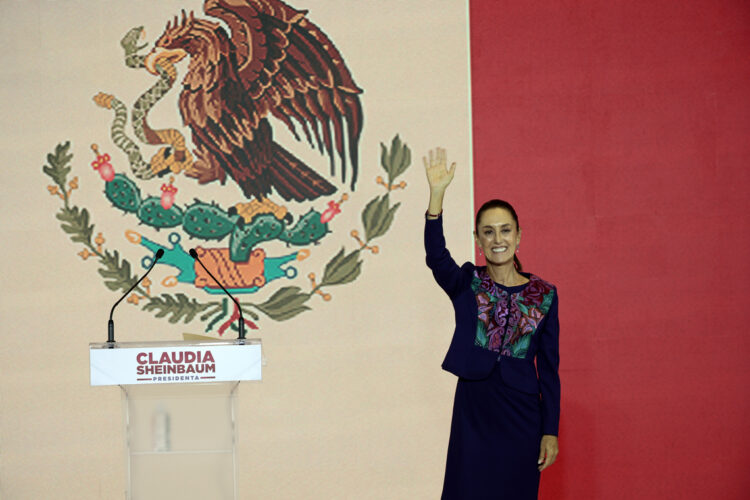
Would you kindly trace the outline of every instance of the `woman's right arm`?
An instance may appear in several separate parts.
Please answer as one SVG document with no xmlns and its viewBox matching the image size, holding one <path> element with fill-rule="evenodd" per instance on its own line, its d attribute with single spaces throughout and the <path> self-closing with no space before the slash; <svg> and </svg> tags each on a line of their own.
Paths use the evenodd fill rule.
<svg viewBox="0 0 750 500">
<path fill-rule="evenodd" d="M 430 151 L 429 156 L 423 158 L 430 191 L 430 196 L 426 216 L 424 240 L 426 253 L 426 263 L 431 270 L 437 282 L 450 297 L 460 286 L 462 275 L 460 268 L 455 262 L 446 248 L 442 225 L 442 207 L 444 195 L 453 178 L 455 171 L 456 164 L 454 162 L 448 170 L 445 149 L 437 148 L 434 152 Z"/>
</svg>

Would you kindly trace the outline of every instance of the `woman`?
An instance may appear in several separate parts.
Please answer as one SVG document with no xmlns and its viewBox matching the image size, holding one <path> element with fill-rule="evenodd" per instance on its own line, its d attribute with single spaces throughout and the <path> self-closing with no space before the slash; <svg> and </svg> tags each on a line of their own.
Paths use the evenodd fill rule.
<svg viewBox="0 0 750 500">
<path fill-rule="evenodd" d="M 442 367 L 459 377 L 455 396 L 442 499 L 537 499 L 540 472 L 553 463 L 558 453 L 557 439 L 560 401 L 557 300 L 557 288 L 538 277 L 524 272 L 516 255 L 521 237 L 517 216 L 511 205 L 501 200 L 490 200 L 478 210 L 475 226 L 475 239 L 481 253 L 485 255 L 486 266 L 478 267 L 468 262 L 459 268 L 446 249 L 442 229 L 442 206 L 444 194 L 454 176 L 455 162 L 447 169 L 445 149 L 438 149 L 424 160 L 430 192 L 425 229 L 426 260 L 437 282 L 450 297 L 455 311 L 456 328 Z"/>
</svg>

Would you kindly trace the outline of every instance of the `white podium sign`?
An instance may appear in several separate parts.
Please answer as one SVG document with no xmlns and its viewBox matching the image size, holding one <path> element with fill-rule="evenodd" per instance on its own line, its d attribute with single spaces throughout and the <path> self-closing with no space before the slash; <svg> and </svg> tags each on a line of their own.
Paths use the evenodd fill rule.
<svg viewBox="0 0 750 500">
<path fill-rule="evenodd" d="M 196 341 L 151 343 L 94 343 L 90 344 L 90 382 L 92 386 L 179 383 L 177 384 L 253 380 L 261 380 L 261 345 L 258 339 L 197 342 Z"/>
</svg>

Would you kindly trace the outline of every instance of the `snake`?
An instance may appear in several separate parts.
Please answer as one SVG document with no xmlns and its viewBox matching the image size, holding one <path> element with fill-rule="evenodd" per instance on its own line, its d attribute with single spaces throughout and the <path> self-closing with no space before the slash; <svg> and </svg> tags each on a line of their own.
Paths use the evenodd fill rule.
<svg viewBox="0 0 750 500">
<path fill-rule="evenodd" d="M 187 148 L 184 136 L 176 129 L 153 130 L 147 123 L 147 114 L 173 87 L 177 74 L 173 64 L 168 60 L 162 60 L 155 66 L 159 76 L 156 82 L 136 100 L 132 107 L 131 122 L 134 134 L 142 142 L 152 145 L 168 145 L 159 149 L 149 162 L 144 161 L 139 145 L 126 135 L 125 130 L 128 118 L 127 106 L 113 95 L 100 92 L 93 99 L 98 106 L 113 110 L 115 115 L 110 128 L 111 137 L 116 146 L 126 154 L 133 174 L 140 179 L 148 179 L 171 172 L 178 173 L 190 169 L 193 163 L 193 157 Z M 139 26 L 128 31 L 120 42 L 125 52 L 125 65 L 133 69 L 145 68 L 144 64 L 145 56 L 137 54 L 148 45 L 138 45 L 138 40 L 144 36 L 144 26 Z"/>
</svg>

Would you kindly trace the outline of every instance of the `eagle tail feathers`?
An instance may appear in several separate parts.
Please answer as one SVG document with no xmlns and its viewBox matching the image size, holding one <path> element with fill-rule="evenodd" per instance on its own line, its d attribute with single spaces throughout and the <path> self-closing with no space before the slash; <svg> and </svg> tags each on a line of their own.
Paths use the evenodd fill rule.
<svg viewBox="0 0 750 500">
<path fill-rule="evenodd" d="M 273 141 L 271 147 L 272 168 L 268 169 L 269 181 L 279 195 L 287 201 L 292 200 L 299 202 L 304 201 L 312 201 L 322 196 L 331 195 L 337 191 L 336 187 L 310 168 L 284 148 Z"/>
</svg>

